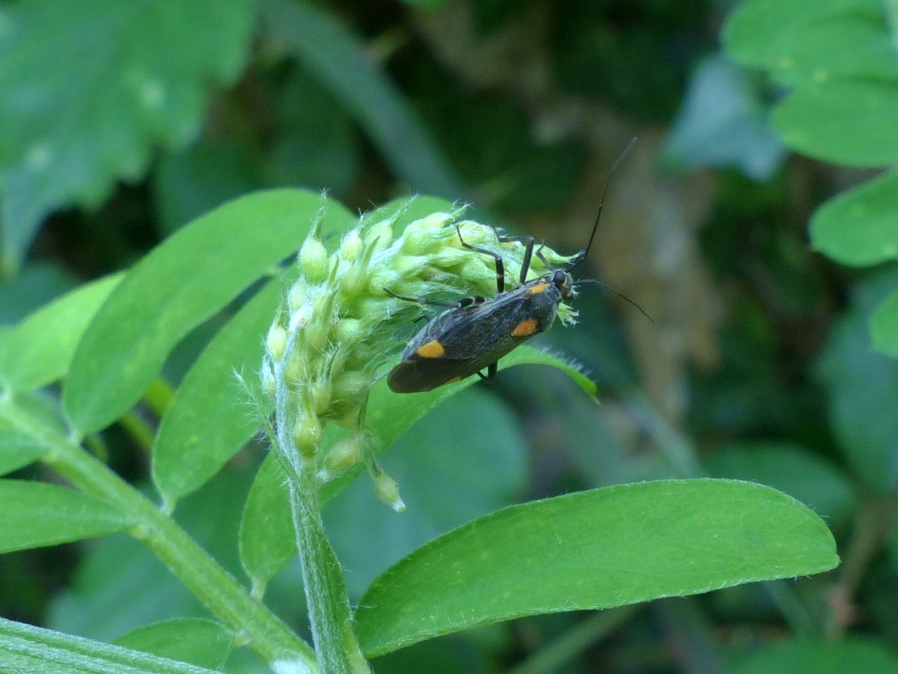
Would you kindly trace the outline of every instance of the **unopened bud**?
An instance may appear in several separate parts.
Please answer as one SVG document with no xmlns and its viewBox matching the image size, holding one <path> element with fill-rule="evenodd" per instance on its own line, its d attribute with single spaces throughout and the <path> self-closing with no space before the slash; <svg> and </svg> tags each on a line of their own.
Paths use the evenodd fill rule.
<svg viewBox="0 0 898 674">
<path fill-rule="evenodd" d="M 351 262 L 355 261 L 359 256 L 363 248 L 363 242 L 357 231 L 353 230 L 346 235 L 341 242 L 340 251 L 340 255 L 342 259 Z"/>
<path fill-rule="evenodd" d="M 279 361 L 283 357 L 287 344 L 287 330 L 277 323 L 273 323 L 269 331 L 266 340 L 266 346 L 268 353 L 272 360 Z"/>
<path fill-rule="evenodd" d="M 308 280 L 313 283 L 322 283 L 328 276 L 329 263 L 327 250 L 321 241 L 314 237 L 309 237 L 303 244 L 299 253 L 298 260 L 300 269 Z"/>
<path fill-rule="evenodd" d="M 303 377 L 305 369 L 304 364 L 304 360 L 300 355 L 295 352 L 293 352 L 288 360 L 284 369 L 284 377 L 288 384 L 294 385 L 300 382 Z"/>
<path fill-rule="evenodd" d="M 316 321 L 307 327 L 304 333 L 305 338 L 309 347 L 320 352 L 324 350 L 328 345 L 330 341 L 330 325 L 324 321 Z"/>
<path fill-rule="evenodd" d="M 316 413 L 321 414 L 326 412 L 331 402 L 331 387 L 330 380 L 326 378 L 320 378 L 312 385 L 311 393 Z"/>
<path fill-rule="evenodd" d="M 389 221 L 384 221 L 374 226 L 365 236 L 365 244 L 374 248 L 374 252 L 378 252 L 385 249 L 393 241 L 393 233 Z"/>
<path fill-rule="evenodd" d="M 308 457 L 314 456 L 317 450 L 321 438 L 322 426 L 317 416 L 301 414 L 297 419 L 294 429 L 294 441 L 303 456 Z"/>
<path fill-rule="evenodd" d="M 295 282 L 290 289 L 288 295 L 288 307 L 291 312 L 295 312 L 302 307 L 309 294 L 309 288 L 305 281 L 301 279 Z"/>
<path fill-rule="evenodd" d="M 355 465 L 361 460 L 362 454 L 363 444 L 358 437 L 354 435 L 350 435 L 336 442 L 329 450 L 325 459 L 325 469 L 322 476 L 323 481 L 327 481 L 335 477 Z"/>
<path fill-rule="evenodd" d="M 363 340 L 367 331 L 363 328 L 361 320 L 350 318 L 342 318 L 337 327 L 337 338 L 341 345 L 346 349 L 349 345 L 353 345 Z"/>
<path fill-rule="evenodd" d="M 370 383 L 369 377 L 362 372 L 355 371 L 348 371 L 341 374 L 335 378 L 332 388 L 332 398 L 337 399 L 352 398 L 358 396 L 363 393 Z"/>
<path fill-rule="evenodd" d="M 376 494 L 381 501 L 389 506 L 396 512 L 403 512 L 406 507 L 399 494 L 399 488 L 397 482 L 380 470 L 373 478 L 374 489 Z"/>
<path fill-rule="evenodd" d="M 368 275 L 365 269 L 359 264 L 353 264 L 347 268 L 341 279 L 340 290 L 342 297 L 351 298 L 357 296 L 365 290 L 368 279 Z"/>
</svg>

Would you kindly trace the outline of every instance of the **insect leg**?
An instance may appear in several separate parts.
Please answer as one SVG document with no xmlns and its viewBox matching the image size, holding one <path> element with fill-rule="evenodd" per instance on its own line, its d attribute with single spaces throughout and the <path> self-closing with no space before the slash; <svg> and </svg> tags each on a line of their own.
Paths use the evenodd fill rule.
<svg viewBox="0 0 898 674">
<path fill-rule="evenodd" d="M 497 371 L 497 361 L 487 366 L 487 373 L 485 376 L 481 371 L 476 373 L 481 380 L 488 384 L 494 383 L 496 377 Z"/>
<path fill-rule="evenodd" d="M 544 255 L 543 255 L 542 251 L 544 247 L 542 244 L 538 250 L 535 253 L 538 258 L 548 269 L 553 270 L 555 269 L 548 261 Z"/>
<path fill-rule="evenodd" d="M 523 285 L 526 281 L 527 274 L 529 270 L 534 250 L 535 241 L 534 237 L 528 235 L 514 236 L 502 236 L 496 231 L 497 239 L 499 243 L 516 242 L 525 243 L 524 255 L 519 276 L 519 285 Z M 545 259 L 538 253 L 541 260 L 545 263 Z"/>
<path fill-rule="evenodd" d="M 496 270 L 497 290 L 497 294 L 503 293 L 505 288 L 505 274 L 503 258 L 498 254 L 483 248 L 476 247 L 465 242 L 461 234 L 460 227 L 456 224 L 456 228 L 461 245 L 465 248 L 491 257 L 495 260 Z"/>
<path fill-rule="evenodd" d="M 423 299 L 419 298 L 415 298 L 399 295 L 386 288 L 382 288 L 386 293 L 394 298 L 427 306 L 440 306 L 449 308 L 458 307 L 461 303 L 454 303 Z M 471 304 L 478 298 L 473 298 Z M 462 300 L 463 303 L 466 300 Z"/>
</svg>

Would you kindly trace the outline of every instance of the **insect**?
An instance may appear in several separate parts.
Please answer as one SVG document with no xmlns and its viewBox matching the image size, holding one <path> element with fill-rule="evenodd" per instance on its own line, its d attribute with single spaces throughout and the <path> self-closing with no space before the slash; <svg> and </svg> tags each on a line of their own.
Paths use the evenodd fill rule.
<svg viewBox="0 0 898 674">
<path fill-rule="evenodd" d="M 596 234 L 608 184 L 606 180 L 595 223 L 586 248 L 575 255 L 569 269 L 553 269 L 542 253 L 542 246 L 534 251 L 535 239 L 529 236 L 507 237 L 497 236 L 499 243 L 518 241 L 526 243 L 517 287 L 506 292 L 504 262 L 500 254 L 467 244 L 462 237 L 461 230 L 456 226 L 462 246 L 472 251 L 493 257 L 496 265 L 497 294 L 494 298 L 469 297 L 452 304 L 405 297 L 386 291 L 398 299 L 424 304 L 451 307 L 433 319 L 413 337 L 402 354 L 400 361 L 388 374 L 387 383 L 392 391 L 398 393 L 425 392 L 476 374 L 490 384 L 496 377 L 498 360 L 535 335 L 548 330 L 554 322 L 559 305 L 572 299 L 576 285 L 588 283 L 605 284 L 592 279 L 574 281 L 570 273 L 585 260 Z M 526 281 L 534 253 L 550 271 L 537 278 Z"/>
</svg>

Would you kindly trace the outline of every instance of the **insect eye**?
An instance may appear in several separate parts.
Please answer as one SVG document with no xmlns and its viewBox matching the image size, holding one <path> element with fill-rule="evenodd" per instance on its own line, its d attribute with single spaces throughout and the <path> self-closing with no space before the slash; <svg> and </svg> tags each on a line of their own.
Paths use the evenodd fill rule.
<svg viewBox="0 0 898 674">
<path fill-rule="evenodd" d="M 556 287 L 562 288 L 570 285 L 569 280 L 569 276 L 564 271 L 560 270 L 556 270 L 553 275 L 552 282 Z"/>
</svg>

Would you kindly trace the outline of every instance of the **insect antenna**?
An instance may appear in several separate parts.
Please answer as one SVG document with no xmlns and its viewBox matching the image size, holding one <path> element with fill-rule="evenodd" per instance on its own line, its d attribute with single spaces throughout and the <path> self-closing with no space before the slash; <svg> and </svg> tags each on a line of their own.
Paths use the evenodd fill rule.
<svg viewBox="0 0 898 674">
<path fill-rule="evenodd" d="M 577 255 L 575 261 L 569 269 L 571 271 L 581 264 L 587 257 L 594 240 L 599 225 L 600 219 L 611 177 L 613 173 L 621 162 L 626 156 L 636 141 L 638 137 L 633 137 L 608 171 L 603 189 L 597 214 L 593 228 L 586 248 Z"/>
<path fill-rule="evenodd" d="M 639 304 L 624 294 L 616 290 L 603 282 L 596 279 L 583 279 L 574 281 L 573 286 L 588 284 L 595 284 L 612 293 L 620 297 L 638 309 L 650 322 L 654 324 L 654 320 L 645 312 Z"/>
</svg>

